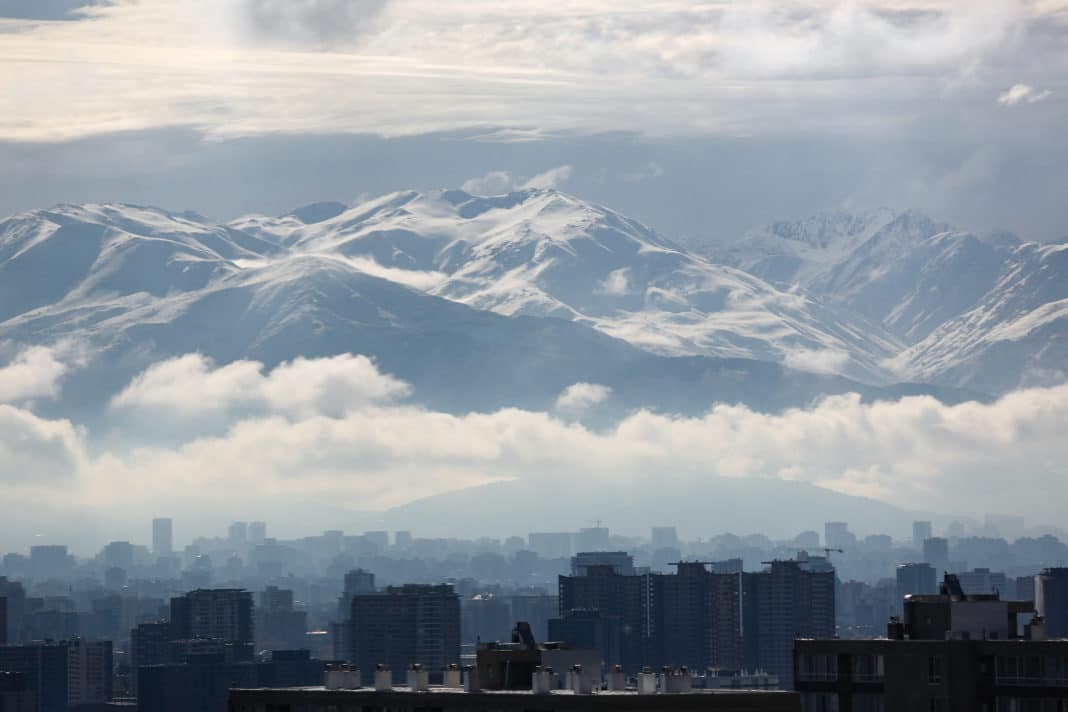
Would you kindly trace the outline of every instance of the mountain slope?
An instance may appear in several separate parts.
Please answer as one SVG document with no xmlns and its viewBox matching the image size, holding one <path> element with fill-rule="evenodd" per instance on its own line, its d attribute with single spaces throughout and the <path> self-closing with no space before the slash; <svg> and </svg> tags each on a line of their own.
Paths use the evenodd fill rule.
<svg viewBox="0 0 1068 712">
<path fill-rule="evenodd" d="M 274 220 L 250 216 L 233 225 L 248 230 L 250 225 L 299 253 L 336 255 L 351 260 L 360 268 L 472 307 L 505 315 L 551 316 L 583 323 L 649 351 L 665 355 L 699 355 L 745 358 L 791 363 L 797 354 L 830 354 L 843 375 L 872 382 L 886 382 L 880 362 L 901 350 L 899 341 L 866 320 L 849 317 L 801 295 L 781 291 L 744 272 L 711 263 L 673 243 L 647 227 L 606 209 L 551 190 L 528 190 L 501 196 L 480 197 L 457 191 L 395 193 L 310 225 L 289 217 Z"/>
</svg>

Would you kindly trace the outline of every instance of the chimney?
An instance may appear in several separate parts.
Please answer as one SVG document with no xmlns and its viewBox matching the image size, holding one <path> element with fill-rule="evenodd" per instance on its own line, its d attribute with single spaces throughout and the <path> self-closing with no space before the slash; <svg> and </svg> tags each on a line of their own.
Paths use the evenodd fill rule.
<svg viewBox="0 0 1068 712">
<path fill-rule="evenodd" d="M 362 685 L 361 671 L 357 668 L 342 664 L 340 673 L 341 683 L 341 689 L 359 689 Z"/>
<path fill-rule="evenodd" d="M 687 667 L 684 666 L 676 670 L 669 667 L 663 668 L 661 683 L 661 691 L 668 693 L 683 693 L 692 691 L 692 678 Z"/>
<path fill-rule="evenodd" d="M 429 682 L 428 671 L 424 669 L 421 664 L 418 663 L 409 665 L 407 673 L 407 686 L 414 692 L 420 692 L 429 690 Z"/>
<path fill-rule="evenodd" d="M 637 681 L 638 693 L 643 695 L 652 694 L 656 694 L 657 690 L 657 675 L 653 673 L 650 667 L 644 667 L 638 676 Z"/>
<path fill-rule="evenodd" d="M 533 694 L 549 694 L 554 687 L 554 677 L 552 667 L 536 667 L 532 677 L 532 690 Z"/>
<path fill-rule="evenodd" d="M 607 689 L 610 691 L 626 691 L 627 679 L 621 665 L 616 665 L 607 675 Z"/>
<path fill-rule="evenodd" d="M 459 688 L 463 687 L 462 673 L 458 665 L 454 664 L 450 664 L 444 672 L 444 686 L 448 688 Z"/>
<path fill-rule="evenodd" d="M 324 685 L 325 689 L 332 690 L 342 689 L 343 685 L 343 672 L 333 665 L 327 665 L 326 667 Z"/>
<path fill-rule="evenodd" d="M 588 694 L 592 693 L 593 684 L 592 677 L 589 671 L 584 670 L 581 664 L 575 664 L 568 673 L 568 688 L 576 694 Z"/>
<path fill-rule="evenodd" d="M 374 676 L 374 682 L 376 691 L 388 691 L 392 690 L 392 672 L 389 666 L 384 664 L 377 664 Z"/>
<path fill-rule="evenodd" d="M 480 692 L 481 689 L 477 667 L 468 665 L 464 667 L 464 691 L 469 693 L 476 692 Z"/>
</svg>

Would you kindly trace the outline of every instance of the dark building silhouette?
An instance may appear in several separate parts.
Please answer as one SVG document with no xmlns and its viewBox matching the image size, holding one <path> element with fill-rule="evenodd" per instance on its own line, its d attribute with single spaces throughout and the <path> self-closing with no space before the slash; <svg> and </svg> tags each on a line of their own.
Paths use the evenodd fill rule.
<svg viewBox="0 0 1068 712">
<path fill-rule="evenodd" d="M 740 576 L 736 574 L 720 574 L 709 571 L 705 562 L 679 562 L 676 574 L 655 574 L 648 577 L 647 665 L 685 667 L 701 672 L 709 668 L 740 669 L 742 662 L 741 637 Z"/>
<path fill-rule="evenodd" d="M 1034 597 L 1037 612 L 1044 618 L 1047 634 L 1052 638 L 1068 638 L 1068 568 L 1046 568 L 1035 578 Z"/>
<path fill-rule="evenodd" d="M 556 622 L 550 620 L 550 639 L 570 628 L 572 633 L 582 635 L 586 645 L 593 640 L 590 635 L 610 642 L 609 649 L 601 651 L 606 665 L 621 665 L 629 672 L 638 670 L 644 665 L 647 618 L 646 596 L 648 583 L 647 576 L 621 574 L 612 563 L 584 565 L 585 576 L 560 576 L 558 580 L 560 620 Z M 591 625 L 590 611 L 595 613 L 600 622 Z M 581 634 L 572 626 L 583 626 Z M 596 626 L 600 629 L 594 633 L 590 625 Z"/>
<path fill-rule="evenodd" d="M 130 650 L 131 690 L 136 697 L 138 682 L 138 669 L 145 666 L 166 664 L 173 662 L 171 653 L 172 647 L 172 627 L 170 623 L 164 622 L 140 624 L 130 632 Z"/>
<path fill-rule="evenodd" d="M 40 712 L 66 712 L 68 705 L 69 663 L 67 647 L 60 643 L 36 643 L 25 645 L 0 647 L 0 670 L 19 674 L 23 676 L 25 685 L 36 701 L 35 711 Z"/>
<path fill-rule="evenodd" d="M 255 612 L 255 630 L 257 642 L 257 650 L 288 650 L 300 648 L 304 643 L 304 637 L 307 630 L 307 612 L 294 609 L 294 598 L 293 591 L 270 586 L 260 594 L 260 600 Z"/>
<path fill-rule="evenodd" d="M 891 621 L 886 639 L 848 640 L 797 640 L 795 646 L 795 689 L 801 693 L 805 709 L 915 711 L 944 710 L 1061 710 L 1068 688 L 1068 641 L 1046 640 L 1040 619 L 1033 619 L 1023 639 L 1017 634 L 1021 616 L 1032 617 L 1034 606 L 1028 601 L 1002 601 L 997 594 L 965 595 L 956 577 L 948 574 L 938 595 L 909 596 L 904 603 L 904 618 Z"/>
<path fill-rule="evenodd" d="M 896 597 L 898 604 L 897 612 L 900 612 L 900 607 L 907 595 L 929 595 L 937 592 L 937 574 L 934 568 L 930 564 L 922 563 L 909 563 L 900 565 L 896 568 Z"/>
<path fill-rule="evenodd" d="M 0 576 L 0 596 L 6 600 L 6 640 L 9 645 L 21 641 L 20 634 L 26 603 L 26 593 L 21 583 Z"/>
<path fill-rule="evenodd" d="M 409 585 L 390 587 L 379 593 L 354 595 L 351 604 L 351 652 L 349 659 L 362 670 L 373 671 L 378 664 L 390 665 L 396 681 L 404 680 L 408 665 L 417 663 L 432 671 L 441 671 L 451 664 L 459 664 L 461 631 L 459 598 L 450 585 Z"/>
<path fill-rule="evenodd" d="M 779 677 L 780 685 L 787 689 L 791 686 L 793 675 L 793 645 L 796 638 L 832 638 L 835 633 L 835 573 L 825 560 L 801 560 L 772 561 L 765 572 L 743 573 L 743 664 L 747 670 L 762 670 Z"/>
<path fill-rule="evenodd" d="M 8 642 L 8 626 L 7 603 L 7 598 L 3 596 L 0 596 L 0 645 L 6 645 Z"/>
<path fill-rule="evenodd" d="M 171 613 L 172 639 L 214 639 L 248 647 L 250 653 L 254 642 L 253 605 L 252 593 L 241 589 L 198 589 L 171 600 Z"/>
<path fill-rule="evenodd" d="M 0 712 L 36 712 L 36 703 L 33 693 L 28 685 L 26 676 L 21 673 L 8 672 L 0 671 Z"/>
</svg>

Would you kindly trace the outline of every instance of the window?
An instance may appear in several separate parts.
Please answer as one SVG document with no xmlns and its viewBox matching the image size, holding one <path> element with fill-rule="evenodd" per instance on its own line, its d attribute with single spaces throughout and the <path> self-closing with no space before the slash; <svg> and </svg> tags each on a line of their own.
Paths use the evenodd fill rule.
<svg viewBox="0 0 1068 712">
<path fill-rule="evenodd" d="M 943 660 L 941 656 L 930 656 L 928 662 L 928 680 L 929 684 L 941 684 L 943 679 Z"/>
<path fill-rule="evenodd" d="M 838 712 L 839 708 L 837 695 L 833 693 L 802 693 L 802 712 Z"/>
<path fill-rule="evenodd" d="M 852 656 L 852 664 L 853 680 L 860 682 L 882 681 L 884 678 L 884 657 L 881 655 L 868 655 L 856 655 Z"/>
<path fill-rule="evenodd" d="M 884 699 L 883 695 L 879 694 L 855 694 L 853 697 L 853 712 L 885 712 Z"/>
<path fill-rule="evenodd" d="M 798 675 L 799 680 L 813 682 L 837 680 L 838 676 L 837 656 L 822 654 L 805 654 L 800 656 Z"/>
</svg>

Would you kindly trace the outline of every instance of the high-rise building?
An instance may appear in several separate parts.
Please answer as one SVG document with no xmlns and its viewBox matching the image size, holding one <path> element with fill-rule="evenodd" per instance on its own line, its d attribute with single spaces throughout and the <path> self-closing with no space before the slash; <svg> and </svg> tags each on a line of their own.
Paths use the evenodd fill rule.
<svg viewBox="0 0 1068 712">
<path fill-rule="evenodd" d="M 854 549 L 856 544 L 856 536 L 849 531 L 848 524 L 844 522 L 827 522 L 825 525 L 825 537 L 824 535 L 825 546 L 831 548 L 849 550 Z"/>
<path fill-rule="evenodd" d="M 835 574 L 833 568 L 823 565 L 816 567 L 805 561 L 772 561 L 764 572 L 743 574 L 743 667 L 750 670 L 763 670 L 778 677 L 782 686 L 789 690 L 793 679 L 793 644 L 796 637 L 831 638 L 835 635 Z"/>
<path fill-rule="evenodd" d="M 103 549 L 102 556 L 104 563 L 108 566 L 112 566 L 121 568 L 129 572 L 134 565 L 134 548 L 130 542 L 124 541 L 114 541 L 107 544 Z"/>
<path fill-rule="evenodd" d="M 583 551 L 590 552 L 604 551 L 610 549 L 610 541 L 609 528 L 598 526 L 597 527 L 583 528 L 574 536 L 574 550 L 581 552 Z"/>
<path fill-rule="evenodd" d="M 680 544 L 676 528 L 672 526 L 660 526 L 658 527 L 653 527 L 651 531 L 651 548 L 654 550 L 665 548 L 677 548 Z"/>
<path fill-rule="evenodd" d="M 702 671 L 712 667 L 736 670 L 742 667 L 740 593 L 741 577 L 737 574 L 720 574 L 709 571 L 706 563 L 694 562 L 676 563 L 677 574 L 653 574 L 648 577 L 648 620 L 645 664 L 659 667 L 667 665 Z"/>
<path fill-rule="evenodd" d="M 173 662 L 171 655 L 172 628 L 170 623 L 161 622 L 139 624 L 130 632 L 130 652 L 131 690 L 136 696 L 138 681 L 138 671 L 140 667 L 165 664 Z"/>
<path fill-rule="evenodd" d="M 912 595 L 929 595 L 937 593 L 937 575 L 935 569 L 930 564 L 922 563 L 910 563 L 897 566 L 896 573 L 896 611 L 901 611 L 905 596 Z"/>
<path fill-rule="evenodd" d="M 168 557 L 173 555 L 173 520 L 169 518 L 156 518 L 152 520 L 152 542 L 153 554 L 158 557 Z"/>
<path fill-rule="evenodd" d="M 69 572 L 72 563 L 66 546 L 60 545 L 40 545 L 30 547 L 30 565 L 32 574 L 35 579 L 41 580 L 66 578 Z"/>
<path fill-rule="evenodd" d="M 405 549 L 411 546 L 413 537 L 411 530 L 399 530 L 394 532 L 394 543 L 397 548 Z"/>
<path fill-rule="evenodd" d="M 267 537 L 267 530 L 266 523 L 262 521 L 253 521 L 248 524 L 247 535 L 248 543 L 254 546 L 263 544 Z"/>
<path fill-rule="evenodd" d="M 213 639 L 249 646 L 254 644 L 253 601 L 251 592 L 240 589 L 199 589 L 171 599 L 171 622 L 173 639 Z"/>
<path fill-rule="evenodd" d="M 923 547 L 923 554 L 924 562 L 930 564 L 936 571 L 940 575 L 946 572 L 949 567 L 949 557 L 948 540 L 940 537 L 931 537 L 924 540 Z"/>
<path fill-rule="evenodd" d="M 259 603 L 255 612 L 256 623 L 255 628 L 257 643 L 256 650 L 285 650 L 300 649 L 304 644 L 304 637 L 307 630 L 307 611 L 294 609 L 294 591 L 269 586 L 260 594 Z"/>
<path fill-rule="evenodd" d="M 1045 620 L 1047 635 L 1051 638 L 1068 638 L 1068 568 L 1047 568 L 1035 577 L 1034 593 L 1036 610 Z"/>
<path fill-rule="evenodd" d="M 925 541 L 933 536 L 932 525 L 930 521 L 914 521 L 912 527 L 913 546 L 918 551 L 922 551 L 924 546 Z"/>
<path fill-rule="evenodd" d="M 5 635 L 7 643 L 12 644 L 20 641 L 20 632 L 24 617 L 26 602 L 26 595 L 25 590 L 20 582 L 9 580 L 5 577 L 0 576 L 0 597 L 6 598 L 6 628 Z"/>
<path fill-rule="evenodd" d="M 582 551 L 571 558 L 571 570 L 573 576 L 585 576 L 590 566 L 610 566 L 619 575 L 633 575 L 635 571 L 632 556 L 625 551 Z"/>
<path fill-rule="evenodd" d="M 239 521 L 231 523 L 228 528 L 228 541 L 231 547 L 242 548 L 248 543 L 248 523 Z"/>
<path fill-rule="evenodd" d="M 112 641 L 93 641 L 77 638 L 66 642 L 68 654 L 68 705 L 72 707 L 89 704 L 107 702 L 112 698 L 113 664 Z"/>
<path fill-rule="evenodd" d="M 389 532 L 387 531 L 375 530 L 377 531 L 366 531 L 363 535 L 376 549 L 379 552 L 385 551 L 388 547 L 389 543 Z"/>
<path fill-rule="evenodd" d="M 8 641 L 7 603 L 7 598 L 3 596 L 0 596 L 0 645 L 6 645 Z"/>
<path fill-rule="evenodd" d="M 26 685 L 36 700 L 35 712 L 68 712 L 68 671 L 69 665 L 68 650 L 65 644 L 49 642 L 24 645 L 0 647 L 0 670 L 24 675 Z"/>
<path fill-rule="evenodd" d="M 559 610 L 561 618 L 565 618 L 577 611 L 596 611 L 601 618 L 599 635 L 617 642 L 601 652 L 606 665 L 621 665 L 628 671 L 640 670 L 645 663 L 645 641 L 648 624 L 647 591 L 648 576 L 624 575 L 611 563 L 589 565 L 584 568 L 584 575 L 559 577 Z M 550 622 L 550 629 L 560 631 L 563 624 Z"/>
<path fill-rule="evenodd" d="M 30 689 L 25 675 L 21 673 L 0 671 L 0 709 L 4 712 L 35 712 L 36 704 L 33 693 Z"/>
<path fill-rule="evenodd" d="M 572 535 L 565 532 L 533 532 L 528 535 L 528 544 L 531 550 L 535 552 L 542 558 L 550 559 L 568 558 L 572 553 Z"/>
<path fill-rule="evenodd" d="M 400 587 L 389 587 L 381 593 L 354 595 L 351 606 L 352 650 L 349 659 L 362 670 L 373 671 L 378 664 L 385 664 L 391 667 L 395 681 L 403 681 L 408 665 L 419 663 L 429 670 L 444 670 L 449 664 L 459 664 L 461 640 L 460 601 L 451 585 L 422 585 L 408 584 Z"/>
</svg>

